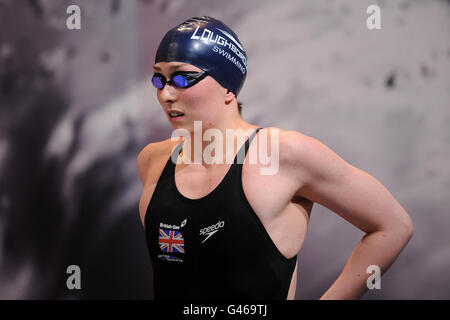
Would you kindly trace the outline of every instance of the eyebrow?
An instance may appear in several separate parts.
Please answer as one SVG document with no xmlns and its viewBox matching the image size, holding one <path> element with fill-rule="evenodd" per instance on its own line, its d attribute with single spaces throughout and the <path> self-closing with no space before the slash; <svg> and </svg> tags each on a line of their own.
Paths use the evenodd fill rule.
<svg viewBox="0 0 450 320">
<path fill-rule="evenodd" d="M 173 65 L 169 67 L 169 70 L 171 70 L 179 68 L 184 66 L 188 64 L 185 63 L 184 63 L 177 65 Z M 153 66 L 153 70 L 154 69 L 157 71 L 161 71 L 161 68 L 157 66 Z"/>
</svg>

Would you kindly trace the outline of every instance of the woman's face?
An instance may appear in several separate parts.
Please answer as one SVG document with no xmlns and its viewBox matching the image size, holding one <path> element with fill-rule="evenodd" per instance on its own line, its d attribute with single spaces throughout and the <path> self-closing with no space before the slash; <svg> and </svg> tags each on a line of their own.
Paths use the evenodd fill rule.
<svg viewBox="0 0 450 320">
<path fill-rule="evenodd" d="M 194 121 L 202 121 L 202 126 L 203 130 L 212 127 L 220 117 L 221 106 L 224 104 L 225 95 L 227 90 L 220 85 L 217 81 L 210 76 L 208 76 L 189 88 L 180 88 L 167 84 L 161 89 L 157 89 L 157 97 L 173 128 L 174 129 L 183 128 L 193 132 L 194 126 Z M 172 79 L 172 75 L 177 71 L 188 71 L 201 72 L 202 70 L 188 63 L 176 62 L 157 62 L 153 68 L 153 72 L 162 74 L 168 81 Z M 170 110 L 182 112 L 185 115 L 172 118 L 169 114 Z"/>
</svg>

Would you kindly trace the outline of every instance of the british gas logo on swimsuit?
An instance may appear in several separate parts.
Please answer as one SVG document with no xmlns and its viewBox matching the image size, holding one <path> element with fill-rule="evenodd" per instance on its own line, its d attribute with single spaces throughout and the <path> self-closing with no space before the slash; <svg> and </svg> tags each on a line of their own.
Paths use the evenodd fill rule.
<svg viewBox="0 0 450 320">
<path fill-rule="evenodd" d="M 221 46 L 226 47 L 236 54 L 242 61 L 243 65 L 237 60 L 235 56 L 231 54 L 227 51 L 216 46 L 213 47 L 213 51 L 220 54 L 225 57 L 236 65 L 244 75 L 246 72 L 246 68 L 247 64 L 245 55 L 240 50 L 244 51 L 243 47 L 239 43 L 232 35 L 225 31 L 221 29 L 217 28 L 220 32 L 224 34 L 230 41 L 220 35 L 216 34 L 214 38 L 214 32 L 206 28 L 205 27 L 201 35 L 202 36 L 197 35 L 199 27 L 198 25 L 194 32 L 190 38 L 192 40 L 199 40 L 207 42 L 215 43 Z"/>
<path fill-rule="evenodd" d="M 176 225 L 172 225 L 160 222 L 158 242 L 160 248 L 162 252 L 166 253 L 158 255 L 158 258 L 161 260 L 183 262 L 183 259 L 173 256 L 167 254 L 168 253 L 172 254 L 176 253 L 181 254 L 185 254 L 185 243 L 183 235 L 179 230 L 186 225 L 188 219 L 184 219 L 180 226 Z"/>
<path fill-rule="evenodd" d="M 177 230 L 185 226 L 187 222 L 187 219 L 186 219 L 184 220 L 183 220 L 180 226 L 176 225 L 172 225 L 161 222 L 160 224 L 160 228 L 172 229 Z"/>
</svg>

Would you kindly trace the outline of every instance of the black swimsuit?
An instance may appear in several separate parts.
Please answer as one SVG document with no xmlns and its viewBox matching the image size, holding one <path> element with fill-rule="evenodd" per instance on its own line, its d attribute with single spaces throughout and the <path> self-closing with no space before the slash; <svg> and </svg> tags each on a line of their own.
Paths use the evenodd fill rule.
<svg viewBox="0 0 450 320">
<path fill-rule="evenodd" d="M 286 299 L 296 262 L 297 255 L 290 259 L 283 256 L 274 243 L 246 198 L 242 186 L 242 161 L 237 161 L 238 157 L 245 157 L 252 139 L 261 128 L 257 128 L 240 149 L 227 173 L 221 182 L 212 192 L 200 199 L 190 199 L 183 196 L 175 186 L 175 164 L 169 158 L 159 179 L 148 207 L 145 218 L 146 236 L 154 273 L 154 299 Z M 183 141 L 173 151 L 180 153 Z"/>
</svg>

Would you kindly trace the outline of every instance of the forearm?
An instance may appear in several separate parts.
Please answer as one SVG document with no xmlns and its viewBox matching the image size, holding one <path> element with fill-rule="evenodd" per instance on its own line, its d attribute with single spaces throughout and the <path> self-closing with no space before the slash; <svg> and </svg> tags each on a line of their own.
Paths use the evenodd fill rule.
<svg viewBox="0 0 450 320">
<path fill-rule="evenodd" d="M 368 290 L 367 285 L 367 280 L 370 274 L 367 274 L 367 267 L 371 265 L 377 265 L 380 269 L 382 275 L 390 267 L 403 248 L 404 248 L 413 234 L 406 232 L 399 232 L 400 231 L 378 231 L 366 234 L 356 246 L 346 264 L 342 272 L 334 283 L 320 299 L 322 300 L 329 299 L 337 300 L 338 299 L 358 299 Z"/>
</svg>

